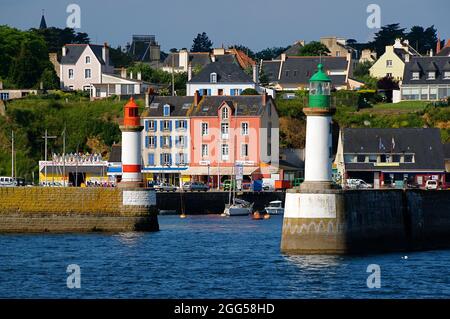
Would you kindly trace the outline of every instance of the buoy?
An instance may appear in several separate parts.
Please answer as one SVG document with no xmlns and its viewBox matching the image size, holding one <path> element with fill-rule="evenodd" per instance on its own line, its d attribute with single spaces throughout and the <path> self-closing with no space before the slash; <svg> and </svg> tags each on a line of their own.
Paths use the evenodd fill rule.
<svg viewBox="0 0 450 319">
<path fill-rule="evenodd" d="M 408 256 L 403 256 L 402 259 L 408 259 Z"/>
<path fill-rule="evenodd" d="M 270 219 L 270 214 L 266 213 L 264 216 L 264 219 Z"/>
<path fill-rule="evenodd" d="M 261 216 L 259 212 L 259 211 L 255 211 L 252 216 L 252 219 L 258 220 L 263 218 Z"/>
<path fill-rule="evenodd" d="M 186 218 L 186 215 L 183 213 L 178 217 L 182 218 Z"/>
</svg>

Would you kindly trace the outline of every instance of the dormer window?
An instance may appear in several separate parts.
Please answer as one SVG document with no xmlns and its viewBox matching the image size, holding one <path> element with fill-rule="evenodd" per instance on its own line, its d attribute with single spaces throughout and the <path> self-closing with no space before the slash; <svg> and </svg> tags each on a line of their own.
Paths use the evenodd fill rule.
<svg viewBox="0 0 450 319">
<path fill-rule="evenodd" d="M 166 116 L 170 116 L 170 105 L 166 104 L 165 104 L 163 108 L 163 115 Z"/>
<path fill-rule="evenodd" d="M 428 72 L 428 80 L 435 80 L 435 74 L 437 74 L 433 71 L 429 71 L 431 72 Z"/>
<path fill-rule="evenodd" d="M 213 73 L 210 74 L 210 82 L 213 83 L 217 83 L 217 74 L 213 72 Z"/>
<path fill-rule="evenodd" d="M 90 56 L 86 56 L 85 60 L 86 64 L 90 64 L 91 63 L 91 59 Z"/>
<path fill-rule="evenodd" d="M 445 71 L 444 74 L 444 79 L 449 80 L 450 80 L 450 71 Z"/>
<path fill-rule="evenodd" d="M 222 119 L 228 119 L 229 115 L 229 111 L 227 107 L 224 107 L 222 110 Z"/>
<path fill-rule="evenodd" d="M 419 72 L 413 72 L 412 75 L 412 80 L 419 80 L 420 77 Z"/>
</svg>

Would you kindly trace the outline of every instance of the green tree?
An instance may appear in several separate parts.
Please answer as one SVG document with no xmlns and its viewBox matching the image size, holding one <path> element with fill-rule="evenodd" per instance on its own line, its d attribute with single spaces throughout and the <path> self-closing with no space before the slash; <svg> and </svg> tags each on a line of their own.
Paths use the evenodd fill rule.
<svg viewBox="0 0 450 319">
<path fill-rule="evenodd" d="M 114 65 L 114 67 L 119 68 L 123 67 L 127 68 L 128 67 L 132 64 L 133 60 L 130 54 L 127 53 L 122 50 L 121 46 L 116 47 L 118 48 L 111 48 L 109 49 L 110 57 L 111 60 Z"/>
<path fill-rule="evenodd" d="M 327 47 L 323 44 L 317 41 L 312 41 L 299 49 L 299 56 L 314 56 L 325 55 L 329 55 L 330 52 Z"/>
<path fill-rule="evenodd" d="M 200 34 L 198 34 L 195 39 L 194 37 L 193 44 L 191 50 L 191 52 L 209 52 L 212 48 L 213 43 L 212 43 L 205 32 L 204 32 Z"/>
<path fill-rule="evenodd" d="M 43 37 L 47 45 L 49 52 L 60 52 L 62 47 L 66 44 L 87 44 L 91 42 L 87 33 L 80 33 L 71 28 L 66 28 L 62 29 L 54 27 L 43 29 L 31 29 L 30 31 L 35 34 Z"/>
<path fill-rule="evenodd" d="M 354 77 L 357 79 L 361 78 L 367 75 L 369 75 L 369 71 L 373 64 L 373 63 L 369 61 L 365 61 L 361 63 L 359 63 L 357 64 L 353 72 Z"/>
<path fill-rule="evenodd" d="M 433 25 L 425 29 L 420 26 L 413 26 L 410 30 L 410 32 L 406 35 L 406 39 L 408 39 L 410 45 L 414 48 L 421 54 L 425 54 L 432 49 L 435 50 L 438 39 L 437 38 L 437 31 Z"/>
<path fill-rule="evenodd" d="M 248 89 L 244 89 L 241 93 L 241 95 L 259 95 L 257 91 L 255 89 L 251 88 L 246 88 Z"/>
<path fill-rule="evenodd" d="M 381 28 L 375 35 L 374 40 L 370 43 L 374 48 L 377 54 L 377 56 L 381 56 L 385 51 L 386 46 L 394 44 L 395 39 L 399 38 L 401 39 L 405 38 L 405 28 L 400 27 L 399 23 L 395 23 L 393 24 L 389 24 L 381 27 Z"/>
<path fill-rule="evenodd" d="M 267 48 L 260 51 L 255 54 L 255 58 L 258 60 L 271 60 L 276 58 L 285 51 L 289 48 L 289 46 L 287 47 L 277 47 Z"/>
<path fill-rule="evenodd" d="M 10 69 L 10 77 L 17 87 L 22 88 L 31 88 L 36 85 L 41 75 L 43 70 L 44 64 L 42 60 L 36 53 L 36 48 L 39 44 L 31 42 L 25 42 L 21 44 L 19 55 L 14 59 Z"/>
<path fill-rule="evenodd" d="M 45 90 L 54 89 L 58 89 L 59 87 L 60 81 L 54 69 L 52 68 L 46 68 L 43 72 L 42 74 L 39 82 L 42 82 L 44 91 Z"/>
</svg>

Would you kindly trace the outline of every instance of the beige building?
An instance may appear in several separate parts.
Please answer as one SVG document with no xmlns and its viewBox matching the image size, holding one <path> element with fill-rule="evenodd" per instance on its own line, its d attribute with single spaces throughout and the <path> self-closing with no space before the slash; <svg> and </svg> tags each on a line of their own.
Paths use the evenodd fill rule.
<svg viewBox="0 0 450 319">
<path fill-rule="evenodd" d="M 405 64 L 410 61 L 411 56 L 420 56 L 420 54 L 412 48 L 409 44 L 408 40 L 401 41 L 401 39 L 396 39 L 394 45 L 386 46 L 385 52 L 373 65 L 370 69 L 370 76 L 377 78 L 390 77 L 398 81 L 402 81 L 404 72 Z"/>
</svg>

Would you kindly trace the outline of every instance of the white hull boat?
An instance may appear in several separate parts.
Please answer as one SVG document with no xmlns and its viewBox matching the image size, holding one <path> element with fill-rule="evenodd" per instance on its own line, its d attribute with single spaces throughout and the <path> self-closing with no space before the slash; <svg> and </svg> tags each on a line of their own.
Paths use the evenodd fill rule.
<svg viewBox="0 0 450 319">
<path fill-rule="evenodd" d="M 246 201 L 238 199 L 235 199 L 234 203 L 230 205 L 226 205 L 224 210 L 224 214 L 228 216 L 247 216 L 253 213 L 253 203 L 250 203 Z"/>
<path fill-rule="evenodd" d="M 284 214 L 284 209 L 282 205 L 282 201 L 273 201 L 269 203 L 269 205 L 265 207 L 265 211 L 269 214 L 272 215 L 279 215 Z"/>
</svg>

